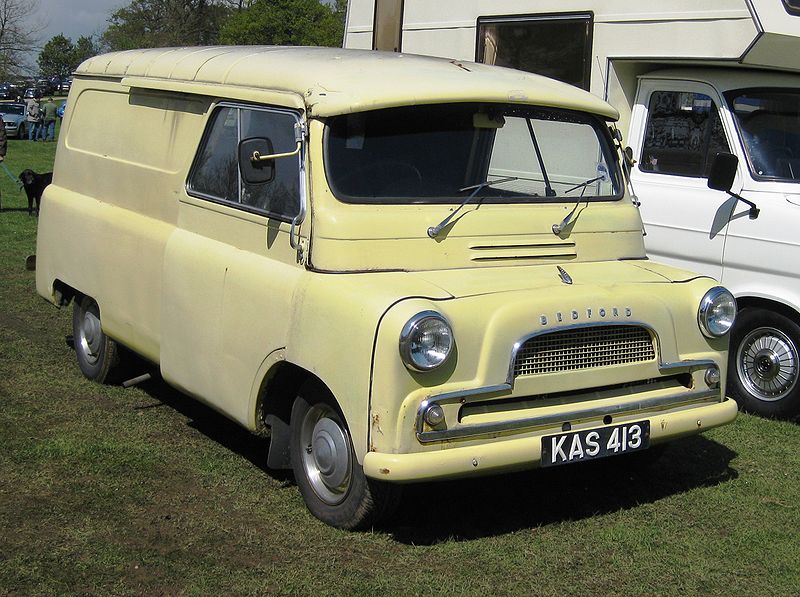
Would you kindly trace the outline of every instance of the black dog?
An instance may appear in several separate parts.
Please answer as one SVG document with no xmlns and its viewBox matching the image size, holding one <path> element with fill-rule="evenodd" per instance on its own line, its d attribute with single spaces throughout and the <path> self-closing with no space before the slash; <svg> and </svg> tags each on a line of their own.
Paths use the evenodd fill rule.
<svg viewBox="0 0 800 597">
<path fill-rule="evenodd" d="M 52 172 L 39 174 L 30 169 L 25 169 L 20 173 L 19 178 L 26 193 L 28 200 L 28 213 L 32 216 L 34 201 L 37 216 L 39 212 L 41 198 L 45 187 L 52 182 Z"/>
</svg>

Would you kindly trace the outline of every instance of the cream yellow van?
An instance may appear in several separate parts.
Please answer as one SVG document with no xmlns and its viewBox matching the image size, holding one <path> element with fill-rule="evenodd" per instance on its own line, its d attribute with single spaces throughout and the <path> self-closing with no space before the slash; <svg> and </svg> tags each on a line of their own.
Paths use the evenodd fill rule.
<svg viewBox="0 0 800 597">
<path fill-rule="evenodd" d="M 736 309 L 734 298 L 710 278 L 650 262 L 644 254 L 640 216 L 628 197 L 610 124 L 618 115 L 609 105 L 583 91 L 539 76 L 479 64 L 399 54 L 316 48 L 226 47 L 136 50 L 91 58 L 76 71 L 58 147 L 53 184 L 47 188 L 39 221 L 37 291 L 59 307 L 74 302 L 74 336 L 78 363 L 85 376 L 103 383 L 117 378 L 127 348 L 157 364 L 165 380 L 253 431 L 270 431 L 268 465 L 291 468 L 310 511 L 328 524 L 363 529 L 391 511 L 402 483 L 568 464 L 636 451 L 733 421 L 737 405 L 724 394 L 727 337 Z"/>
</svg>

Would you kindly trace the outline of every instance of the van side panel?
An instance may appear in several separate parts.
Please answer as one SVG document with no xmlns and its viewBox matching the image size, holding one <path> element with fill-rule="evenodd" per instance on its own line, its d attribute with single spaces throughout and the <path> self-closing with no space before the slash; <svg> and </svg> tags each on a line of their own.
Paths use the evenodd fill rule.
<svg viewBox="0 0 800 597">
<path fill-rule="evenodd" d="M 289 224 L 189 196 L 184 193 L 179 208 L 179 224 L 167 243 L 164 264 L 161 370 L 166 381 L 219 410 L 246 427 L 253 427 L 253 418 L 249 408 L 249 398 L 259 369 L 266 355 L 286 345 L 295 288 L 304 271 L 289 243 Z"/>
<path fill-rule="evenodd" d="M 46 192 L 37 245 L 37 288 L 43 296 L 52 297 L 56 278 L 98 301 L 105 333 L 155 362 L 159 359 L 161 336 L 160 304 L 163 256 L 166 242 L 177 221 L 177 196 L 183 189 L 185 173 L 194 154 L 209 100 L 191 99 L 178 95 L 128 89 L 115 82 L 75 77 L 69 98 L 69 104 L 54 168 L 54 181 Z"/>
</svg>

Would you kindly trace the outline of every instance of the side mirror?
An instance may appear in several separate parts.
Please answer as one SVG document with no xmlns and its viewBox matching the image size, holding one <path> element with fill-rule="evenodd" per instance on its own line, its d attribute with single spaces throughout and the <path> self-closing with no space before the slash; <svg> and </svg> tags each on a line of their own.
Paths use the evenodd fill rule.
<svg viewBox="0 0 800 597">
<path fill-rule="evenodd" d="M 709 174 L 707 183 L 708 187 L 712 189 L 726 192 L 730 192 L 733 184 L 738 167 L 738 157 L 729 153 L 717 153 L 712 163 Z"/>
<path fill-rule="evenodd" d="M 743 202 L 750 207 L 749 214 L 749 219 L 754 219 L 758 218 L 760 212 L 755 203 L 730 191 L 738 168 L 738 160 L 737 156 L 727 153 L 722 152 L 716 154 L 711 166 L 708 178 L 707 184 L 710 189 L 726 192 L 737 200 Z"/>
<path fill-rule="evenodd" d="M 274 153 L 273 145 L 270 139 L 266 138 L 251 138 L 242 140 L 239 144 L 238 154 L 240 171 L 244 181 L 249 184 L 262 184 L 270 182 L 275 179 L 275 163 L 274 159 L 253 159 L 253 155 L 269 156 Z"/>
</svg>

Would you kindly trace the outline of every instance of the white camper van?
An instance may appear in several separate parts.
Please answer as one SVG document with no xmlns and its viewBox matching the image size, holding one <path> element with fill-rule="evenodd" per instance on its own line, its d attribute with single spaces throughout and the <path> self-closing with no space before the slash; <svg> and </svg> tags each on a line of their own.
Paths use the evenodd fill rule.
<svg viewBox="0 0 800 597">
<path fill-rule="evenodd" d="M 731 338 L 729 391 L 744 408 L 768 416 L 797 417 L 800 411 L 800 121 L 800 0 L 674 0 L 668 3 L 619 0 L 455 0 L 349 0 L 345 46 L 443 56 L 462 61 L 482 62 L 536 72 L 582 87 L 606 99 L 621 112 L 619 126 L 633 161 L 630 178 L 640 204 L 648 253 L 655 259 L 713 275 L 734 292 L 741 312 Z"/>
</svg>

